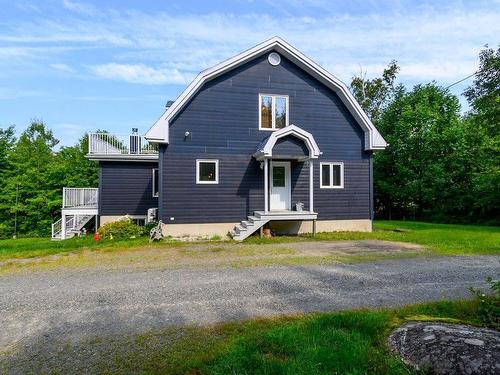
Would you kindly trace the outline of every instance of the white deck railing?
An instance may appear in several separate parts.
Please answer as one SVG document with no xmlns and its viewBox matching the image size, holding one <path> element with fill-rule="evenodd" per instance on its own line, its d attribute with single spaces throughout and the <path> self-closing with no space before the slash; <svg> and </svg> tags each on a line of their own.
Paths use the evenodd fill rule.
<svg viewBox="0 0 500 375">
<path fill-rule="evenodd" d="M 123 135 L 104 133 L 89 133 L 88 137 L 89 143 L 89 155 L 153 155 L 158 154 L 158 149 L 156 145 L 150 143 L 142 136 L 137 134 Z"/>
<path fill-rule="evenodd" d="M 98 204 L 98 188 L 68 188 L 64 187 L 63 190 L 63 208 L 78 207 L 97 208 Z"/>
</svg>

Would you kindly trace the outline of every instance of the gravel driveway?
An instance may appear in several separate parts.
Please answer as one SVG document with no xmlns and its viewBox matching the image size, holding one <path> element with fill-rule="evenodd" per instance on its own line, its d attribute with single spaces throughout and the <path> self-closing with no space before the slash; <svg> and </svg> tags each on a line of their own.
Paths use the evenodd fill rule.
<svg viewBox="0 0 500 375">
<path fill-rule="evenodd" d="M 405 259 L 346 265 L 247 268 L 243 269 L 213 269 L 81 272 L 51 272 L 0 277 L 0 349 L 12 348 L 16 344 L 31 344 L 38 341 L 71 340 L 97 335 L 139 332 L 164 326 L 191 323 L 210 323 L 228 320 L 289 313 L 320 311 L 373 306 L 393 306 L 424 301 L 470 297 L 468 286 L 482 286 L 487 276 L 499 276 L 500 257 L 492 256 L 442 257 Z"/>
</svg>

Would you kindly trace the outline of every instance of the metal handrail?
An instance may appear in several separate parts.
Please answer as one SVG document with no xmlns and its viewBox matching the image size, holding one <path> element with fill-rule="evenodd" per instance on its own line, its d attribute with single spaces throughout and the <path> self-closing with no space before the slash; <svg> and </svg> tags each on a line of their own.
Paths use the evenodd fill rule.
<svg viewBox="0 0 500 375">
<path fill-rule="evenodd" d="M 127 135 L 106 133 L 88 133 L 88 153 L 91 155 L 153 155 L 158 154 L 158 149 L 157 145 L 151 143 L 143 136 L 136 134 L 131 134 Z"/>
</svg>

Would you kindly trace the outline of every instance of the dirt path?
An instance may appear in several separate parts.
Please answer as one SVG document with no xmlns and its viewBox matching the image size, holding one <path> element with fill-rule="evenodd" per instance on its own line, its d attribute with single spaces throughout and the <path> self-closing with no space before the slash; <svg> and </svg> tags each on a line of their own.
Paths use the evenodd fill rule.
<svg viewBox="0 0 500 375">
<path fill-rule="evenodd" d="M 0 262 L 0 273 L 31 272 L 62 268 L 81 269 L 94 269 L 98 268 L 103 270 L 118 269 L 153 269 L 196 268 L 209 266 L 220 267 L 240 267 L 272 265 L 321 264 L 339 262 L 348 262 L 354 259 L 366 260 L 376 258 L 405 257 L 423 254 L 425 250 L 422 246 L 409 243 L 372 240 L 360 240 L 356 241 L 303 241 L 271 244 L 223 243 L 182 244 L 178 246 L 159 247 L 106 251 L 85 251 L 78 253 L 66 253 L 34 258 L 14 259 Z"/>
</svg>

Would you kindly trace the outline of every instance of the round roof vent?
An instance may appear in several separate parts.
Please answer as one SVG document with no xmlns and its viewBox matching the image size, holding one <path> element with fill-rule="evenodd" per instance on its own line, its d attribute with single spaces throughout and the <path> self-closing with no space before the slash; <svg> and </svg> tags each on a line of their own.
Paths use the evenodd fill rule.
<svg viewBox="0 0 500 375">
<path fill-rule="evenodd" d="M 280 64 L 281 60 L 281 58 L 279 54 L 275 52 L 271 52 L 268 56 L 268 61 L 271 65 L 276 66 Z"/>
</svg>

